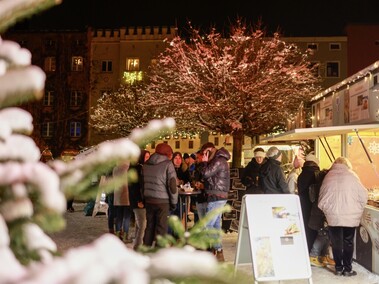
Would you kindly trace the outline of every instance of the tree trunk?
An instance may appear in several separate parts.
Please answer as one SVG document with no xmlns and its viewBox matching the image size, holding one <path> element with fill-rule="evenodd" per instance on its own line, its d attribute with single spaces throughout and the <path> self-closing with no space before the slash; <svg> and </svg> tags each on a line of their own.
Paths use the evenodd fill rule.
<svg viewBox="0 0 379 284">
<path fill-rule="evenodd" d="M 243 144 L 244 134 L 243 130 L 235 130 L 233 134 L 233 151 L 232 164 L 232 168 L 241 168 L 242 162 L 241 164 L 242 158 L 242 148 Z"/>
</svg>

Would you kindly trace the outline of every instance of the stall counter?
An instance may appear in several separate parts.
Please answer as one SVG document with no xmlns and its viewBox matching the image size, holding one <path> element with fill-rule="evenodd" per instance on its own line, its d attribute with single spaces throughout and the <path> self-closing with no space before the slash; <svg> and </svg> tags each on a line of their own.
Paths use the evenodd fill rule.
<svg viewBox="0 0 379 284">
<path fill-rule="evenodd" d="M 371 205 L 367 205 L 362 216 L 361 222 L 356 235 L 355 257 L 355 261 L 370 271 L 379 275 L 379 208 Z"/>
</svg>

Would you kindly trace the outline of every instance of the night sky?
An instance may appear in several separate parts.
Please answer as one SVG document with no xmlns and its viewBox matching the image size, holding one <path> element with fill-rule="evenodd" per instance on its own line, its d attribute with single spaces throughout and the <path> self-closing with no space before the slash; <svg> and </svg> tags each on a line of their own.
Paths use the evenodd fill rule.
<svg viewBox="0 0 379 284">
<path fill-rule="evenodd" d="M 187 1 L 178 0 L 174 1 L 170 0 L 151 1 L 136 0 L 132 1 L 126 0 L 63 0 L 62 4 L 35 16 L 19 25 L 23 27 L 32 28 L 70 29 L 91 26 L 97 28 L 125 27 L 129 26 L 176 25 L 180 27 L 186 27 L 189 20 L 197 27 L 206 28 L 215 25 L 220 32 L 225 29 L 239 17 L 243 19 L 249 24 L 256 25 L 260 20 L 267 31 L 271 33 L 279 29 L 284 36 L 323 36 L 344 35 L 344 28 L 347 23 L 370 23 L 379 24 L 379 0 L 321 0 L 315 1 L 293 0 L 232 0 L 225 4 L 224 1 L 195 0 Z"/>
</svg>

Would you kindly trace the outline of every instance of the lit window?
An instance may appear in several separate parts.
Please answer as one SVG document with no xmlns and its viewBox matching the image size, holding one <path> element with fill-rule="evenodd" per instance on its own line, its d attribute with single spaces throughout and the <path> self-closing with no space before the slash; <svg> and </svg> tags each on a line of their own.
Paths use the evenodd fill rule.
<svg viewBox="0 0 379 284">
<path fill-rule="evenodd" d="M 180 141 L 175 141 L 175 149 L 180 149 Z"/>
<path fill-rule="evenodd" d="M 80 137 L 81 135 L 81 123 L 79 122 L 71 122 L 70 125 L 70 136 L 73 137 Z"/>
<path fill-rule="evenodd" d="M 339 77 L 339 62 L 327 62 L 326 65 L 326 77 Z"/>
<path fill-rule="evenodd" d="M 72 59 L 72 67 L 71 65 L 72 69 L 70 70 L 75 71 L 83 71 L 83 57 L 79 56 L 73 56 Z"/>
<path fill-rule="evenodd" d="M 219 146 L 219 137 L 215 137 L 214 140 L 214 144 L 215 146 Z"/>
<path fill-rule="evenodd" d="M 55 72 L 56 70 L 56 58 L 54 57 L 46 57 L 44 60 L 44 71 L 49 72 Z"/>
<path fill-rule="evenodd" d="M 194 142 L 195 141 L 191 140 L 189 142 L 189 149 L 193 149 L 194 147 Z"/>
<path fill-rule="evenodd" d="M 47 122 L 42 124 L 42 136 L 45 137 L 52 137 L 53 133 L 53 129 L 52 124 L 51 122 Z"/>
<path fill-rule="evenodd" d="M 102 61 L 102 72 L 112 72 L 112 61 L 106 60 L 107 61 Z"/>
<path fill-rule="evenodd" d="M 139 59 L 137 58 L 128 58 L 130 59 L 125 59 L 127 60 L 126 63 L 126 67 L 127 71 L 139 71 L 139 64 L 140 66 L 139 61 Z"/>
<path fill-rule="evenodd" d="M 46 91 L 44 95 L 43 101 L 43 105 L 46 106 L 52 106 L 54 102 L 54 92 L 52 91 Z"/>
<path fill-rule="evenodd" d="M 339 43 L 330 43 L 329 45 L 329 49 L 334 51 L 341 50 L 341 44 Z"/>
<path fill-rule="evenodd" d="M 79 106 L 82 100 L 82 92 L 74 90 L 75 91 L 71 91 L 70 102 L 70 106 Z"/>
</svg>

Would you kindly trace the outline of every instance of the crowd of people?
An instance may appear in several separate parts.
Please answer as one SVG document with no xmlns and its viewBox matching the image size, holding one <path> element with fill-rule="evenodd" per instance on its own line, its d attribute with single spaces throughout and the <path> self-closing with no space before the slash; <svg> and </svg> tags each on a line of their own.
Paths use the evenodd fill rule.
<svg viewBox="0 0 379 284">
<path fill-rule="evenodd" d="M 166 143 L 161 143 L 156 146 L 153 154 L 143 149 L 138 162 L 134 164 L 124 163 L 118 165 L 106 177 L 124 175 L 132 169 L 137 172 L 138 179 L 128 182 L 127 178 L 122 186 L 111 193 L 107 195 L 108 211 L 108 222 L 109 232 L 114 234 L 126 243 L 133 243 L 133 247 L 136 251 L 142 245 L 150 247 L 155 246 L 158 235 L 174 234 L 168 226 L 168 217 L 175 214 L 182 222 L 186 222 L 183 212 L 192 211 L 195 223 L 212 210 L 225 206 L 230 188 L 230 173 L 228 161 L 230 157 L 229 152 L 224 148 L 217 149 L 213 143 L 208 142 L 203 145 L 199 151 L 191 154 L 176 152 Z M 211 235 L 209 251 L 215 255 L 219 261 L 224 261 L 222 242 L 220 235 Z M 187 204 L 179 198 L 179 190 L 187 183 L 200 193 Z M 221 230 L 222 220 L 222 214 L 218 214 L 207 224 L 206 228 Z M 134 241 L 129 232 L 131 218 L 135 218 L 135 232 Z M 178 202 L 183 202 L 180 207 Z"/>
<path fill-rule="evenodd" d="M 168 226 L 168 217 L 175 214 L 182 222 L 186 222 L 183 212 L 192 212 L 195 223 L 211 211 L 226 205 L 230 188 L 230 171 L 228 162 L 231 154 L 224 148 L 217 149 L 213 143 L 207 142 L 195 153 L 191 154 L 176 152 L 166 143 L 161 143 L 156 146 L 154 154 L 143 150 L 137 164 L 122 163 L 114 168 L 112 175 L 120 175 L 134 168 L 138 175 L 138 181 L 127 182 L 108 196 L 109 210 L 109 231 L 117 235 L 126 243 L 134 241 L 133 248 L 137 250 L 141 245 L 153 247 L 159 235 L 173 234 Z M 318 158 L 312 152 L 306 155 L 296 155 L 292 163 L 292 168 L 286 175 L 281 164 L 283 153 L 273 145 L 266 152 L 260 147 L 254 148 L 254 156 L 242 172 L 241 181 L 246 187 L 245 194 L 295 194 L 299 196 L 309 256 L 311 265 L 322 267 L 334 266 L 336 275 L 351 276 L 357 275 L 352 266 L 355 233 L 368 198 L 367 191 L 353 171 L 350 161 L 344 157 L 337 158 L 329 169 L 320 170 Z M 199 192 L 188 204 L 178 196 L 179 191 L 186 183 Z M 214 236 L 214 240 L 209 248 L 219 261 L 224 261 L 221 236 Z M 222 215 L 218 214 L 207 224 L 207 228 L 221 230 L 222 226 Z M 128 233 L 132 216 L 135 220 L 135 236 L 133 241 Z"/>
<path fill-rule="evenodd" d="M 351 161 L 344 157 L 340 157 L 335 160 L 330 168 L 321 170 L 319 166 L 319 160 L 312 152 L 301 157 L 295 155 L 292 170 L 286 175 L 281 166 L 282 153 L 277 147 L 273 146 L 265 153 L 263 148 L 255 148 L 254 156 L 244 170 L 240 181 L 246 186 L 246 194 L 298 194 L 300 202 L 308 251 L 311 265 L 321 267 L 334 266 L 336 275 L 353 276 L 357 274 L 352 268 L 355 231 L 358 226 L 368 199 L 368 193 L 358 177 L 352 169 Z"/>
</svg>

